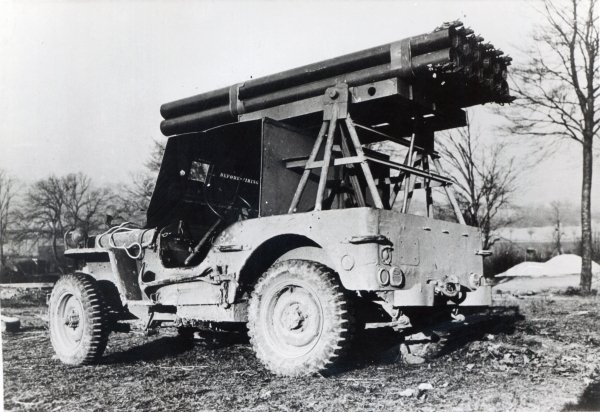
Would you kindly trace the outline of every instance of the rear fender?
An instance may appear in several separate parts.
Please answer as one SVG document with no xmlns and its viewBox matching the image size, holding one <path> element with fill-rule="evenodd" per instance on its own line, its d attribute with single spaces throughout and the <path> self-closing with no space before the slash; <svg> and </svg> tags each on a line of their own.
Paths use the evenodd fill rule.
<svg viewBox="0 0 600 412">
<path fill-rule="evenodd" d="M 258 279 L 275 263 L 283 260 L 294 259 L 303 259 L 315 261 L 330 267 L 335 270 L 331 259 L 323 248 L 313 240 L 305 236 L 294 234 L 283 234 L 271 238 L 260 244 L 246 260 L 240 271 L 240 295 L 246 292 L 250 292 Z"/>
<path fill-rule="evenodd" d="M 278 258 L 275 263 L 277 263 L 285 260 L 296 259 L 301 259 L 308 260 L 320 263 L 330 268 L 335 270 L 335 266 L 332 259 L 325 250 L 320 247 L 312 246 L 307 246 L 303 247 L 300 247 L 289 251 Z"/>
</svg>

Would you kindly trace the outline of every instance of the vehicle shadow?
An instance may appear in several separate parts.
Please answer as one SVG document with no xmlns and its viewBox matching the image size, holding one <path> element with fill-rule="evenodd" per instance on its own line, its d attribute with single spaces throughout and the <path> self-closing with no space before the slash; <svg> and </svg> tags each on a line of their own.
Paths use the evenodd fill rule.
<svg viewBox="0 0 600 412">
<path fill-rule="evenodd" d="M 376 365 L 392 364 L 402 362 L 402 357 L 400 348 L 402 344 L 412 345 L 424 343 L 434 348 L 426 356 L 428 361 L 439 358 L 462 348 L 474 341 L 481 340 L 487 335 L 512 334 L 515 330 L 515 323 L 525 318 L 519 312 L 518 307 L 495 307 L 469 313 L 463 310 L 467 318 L 463 322 L 450 321 L 440 318 L 435 312 L 418 319 L 420 323 L 403 335 L 389 328 L 367 329 L 358 333 L 353 344 L 344 360 L 333 370 L 326 374 L 335 375 Z M 102 360 L 102 364 L 125 364 L 140 361 L 154 361 L 177 356 L 194 349 L 216 350 L 228 348 L 237 345 L 248 345 L 248 338 L 245 329 L 234 331 L 203 331 L 197 334 L 195 339 L 182 336 L 164 336 L 120 352 L 115 352 L 105 355 Z M 428 338 L 422 342 L 415 340 L 423 330 Z"/>
<path fill-rule="evenodd" d="M 600 378 L 598 378 L 593 382 L 592 382 L 586 387 L 581 395 L 578 400 L 577 404 L 573 404 L 569 403 L 563 407 L 563 412 L 570 411 L 596 411 L 600 410 Z"/>
<path fill-rule="evenodd" d="M 156 339 L 128 349 L 124 351 L 109 353 L 102 358 L 101 363 L 109 365 L 134 363 L 140 361 L 154 361 L 176 356 L 188 351 L 194 348 L 194 342 L 189 339 L 184 339 L 178 336 L 168 336 Z"/>
<path fill-rule="evenodd" d="M 401 347 L 404 343 L 412 350 L 413 346 L 426 345 L 428 349 L 425 354 L 421 354 L 427 362 L 443 357 L 466 346 L 472 342 L 484 339 L 487 334 L 497 335 L 504 334 L 510 335 L 515 332 L 515 324 L 524 318 L 519 312 L 519 307 L 498 307 L 465 313 L 466 319 L 461 322 L 436 319 L 422 319 L 419 326 L 406 330 L 404 334 L 396 332 L 390 328 L 366 329 L 359 334 L 345 361 L 331 373 L 334 375 L 375 365 L 383 365 L 403 362 Z"/>
<path fill-rule="evenodd" d="M 224 331 L 214 331 L 206 330 L 198 332 L 194 341 L 195 345 L 209 349 L 222 349 L 237 345 L 242 345 L 249 344 L 249 338 L 245 326 L 236 330 Z"/>
<path fill-rule="evenodd" d="M 102 359 L 102 364 L 120 364 L 133 363 L 139 361 L 155 361 L 172 357 L 191 351 L 195 348 L 204 348 L 210 350 L 215 350 L 228 347 L 239 344 L 244 344 L 248 343 L 248 338 L 245 333 L 237 332 L 221 332 L 203 331 L 196 334 L 195 337 L 189 336 L 167 336 L 156 339 L 128 349 L 121 352 L 115 352 L 105 355 Z"/>
<path fill-rule="evenodd" d="M 513 306 L 509 307 L 495 307 L 486 309 L 481 312 L 476 312 L 468 314 L 464 322 L 449 322 L 439 325 L 435 325 L 431 328 L 437 335 L 441 337 L 439 349 L 436 353 L 436 357 L 441 357 L 457 350 L 474 341 L 481 340 L 488 334 L 495 335 L 512 335 L 515 331 L 517 322 L 526 319 L 521 314 L 518 306 Z"/>
</svg>

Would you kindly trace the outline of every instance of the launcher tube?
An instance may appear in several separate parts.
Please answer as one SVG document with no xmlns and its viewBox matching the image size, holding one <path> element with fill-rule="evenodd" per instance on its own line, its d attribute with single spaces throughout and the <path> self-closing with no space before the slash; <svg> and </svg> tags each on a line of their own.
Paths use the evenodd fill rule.
<svg viewBox="0 0 600 412">
<path fill-rule="evenodd" d="M 246 81 L 238 88 L 238 98 L 243 99 L 251 98 L 313 82 L 385 64 L 390 62 L 390 51 L 391 43 L 375 47 L 270 75 Z M 161 105 L 161 114 L 163 118 L 168 119 L 218 106 L 227 103 L 230 88 L 227 87 Z M 415 56 L 450 47 L 457 34 L 453 27 L 412 37 L 400 41 L 409 41 L 411 45 L 411 54 Z"/>
<path fill-rule="evenodd" d="M 166 135 L 196 131 L 236 121 L 241 114 L 254 112 L 322 95 L 326 89 L 340 83 L 345 83 L 352 87 L 392 78 L 402 78 L 410 82 L 417 79 L 436 83 L 435 90 L 428 90 L 434 99 L 459 107 L 493 101 L 504 103 L 512 100 L 505 85 L 506 69 L 511 59 L 505 56 L 499 57 L 501 53 L 490 44 L 482 44 L 483 37 L 472 36 L 472 30 L 463 28 L 461 22 L 452 22 L 433 32 L 412 37 L 396 42 L 364 50 L 248 81 L 165 104 L 160 109 L 165 120 L 161 124 L 161 130 Z M 449 91 L 453 96 L 447 103 Z"/>
<path fill-rule="evenodd" d="M 410 66 L 393 67 L 389 63 L 330 78 L 270 93 L 241 101 L 241 110 L 234 110 L 229 106 L 222 106 L 201 112 L 165 120 L 161 124 L 161 131 L 166 135 L 172 135 L 210 127 L 220 124 L 235 121 L 238 114 L 248 113 L 320 95 L 328 88 L 340 83 L 346 83 L 352 87 L 396 77 L 410 77 L 415 72 L 427 71 L 432 65 L 450 63 L 454 55 L 450 48 L 436 52 L 430 53 L 416 57 Z"/>
<path fill-rule="evenodd" d="M 390 44 L 376 47 L 346 55 L 267 76 L 246 81 L 239 89 L 239 98 L 244 99 L 254 97 L 272 92 L 278 90 L 284 89 L 344 74 L 390 62 Z"/>
<path fill-rule="evenodd" d="M 410 38 L 411 54 L 413 57 L 422 54 L 429 53 L 436 50 L 448 48 L 453 46 L 457 46 L 460 44 L 459 37 L 456 33 L 456 29 L 452 28 L 432 32 L 416 36 Z"/>
<path fill-rule="evenodd" d="M 229 87 L 223 88 L 204 93 L 161 105 L 160 112 L 164 119 L 176 117 L 186 114 L 202 111 L 219 105 L 228 104 L 229 100 Z"/>
</svg>

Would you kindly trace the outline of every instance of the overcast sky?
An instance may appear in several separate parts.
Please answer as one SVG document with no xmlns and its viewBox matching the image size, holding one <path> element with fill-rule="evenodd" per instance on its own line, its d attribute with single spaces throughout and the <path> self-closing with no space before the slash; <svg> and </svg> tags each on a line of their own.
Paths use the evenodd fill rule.
<svg viewBox="0 0 600 412">
<path fill-rule="evenodd" d="M 161 138 L 159 108 L 162 103 L 286 69 L 430 31 L 445 21 L 460 19 L 498 47 L 518 58 L 516 47 L 528 44 L 533 25 L 541 20 L 530 1 L 383 1 L 311 2 L 109 1 L 0 1 L 0 166 L 26 182 L 45 177 L 50 173 L 62 174 L 81 170 L 99 183 L 125 182 L 130 173 L 141 169 L 150 152 L 153 138 Z M 554 200 L 579 199 L 581 149 L 573 143 L 525 176 L 516 200 L 520 203 L 546 203 Z M 476 111 L 482 133 L 492 137 L 499 119 L 481 110 Z M 595 166 L 594 203 L 600 202 L 600 158 Z"/>
</svg>

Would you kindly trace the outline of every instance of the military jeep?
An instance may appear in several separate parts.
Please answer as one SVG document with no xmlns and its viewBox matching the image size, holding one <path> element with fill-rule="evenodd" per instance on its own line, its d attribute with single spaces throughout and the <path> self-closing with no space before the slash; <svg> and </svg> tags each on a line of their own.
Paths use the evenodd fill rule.
<svg viewBox="0 0 600 412">
<path fill-rule="evenodd" d="M 434 142 L 434 132 L 467 124 L 463 109 L 435 104 L 439 97 L 427 82 L 443 82 L 441 68 L 435 77 L 404 78 L 396 70 L 385 76 L 335 78 L 315 95 L 296 93 L 293 101 L 272 97 L 271 103 L 250 110 L 241 85 L 203 95 L 203 103 L 195 106 L 202 116 L 220 101 L 214 96 L 227 95 L 227 109 L 236 117 L 211 126 L 170 136 L 143 227 L 124 223 L 70 245 L 65 255 L 77 261 L 77 271 L 58 280 L 49 301 L 51 342 L 62 362 L 76 365 L 96 362 L 101 358 L 111 332 L 125 330 L 129 320 L 137 319 L 146 331 L 175 326 L 183 334 L 209 327 L 226 328 L 245 324 L 256 356 L 270 371 L 283 375 L 296 375 L 328 370 L 337 364 L 359 331 L 368 323 L 405 329 L 418 317 L 463 306 L 486 306 L 491 304 L 491 291 L 483 275 L 480 235 L 478 228 L 465 225 L 451 187 L 452 179 L 444 176 Z M 435 220 L 434 191 L 446 195 L 456 221 Z M 310 76 L 337 63 L 328 63 L 296 71 Z M 413 212 L 415 193 L 424 193 L 421 211 Z M 194 120 L 196 114 L 176 114 Z M 272 80 L 280 86 L 281 75 Z M 433 93 L 430 99 L 418 97 Z"/>
</svg>

